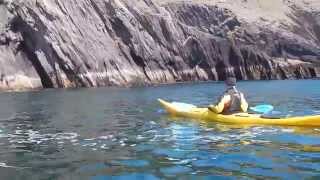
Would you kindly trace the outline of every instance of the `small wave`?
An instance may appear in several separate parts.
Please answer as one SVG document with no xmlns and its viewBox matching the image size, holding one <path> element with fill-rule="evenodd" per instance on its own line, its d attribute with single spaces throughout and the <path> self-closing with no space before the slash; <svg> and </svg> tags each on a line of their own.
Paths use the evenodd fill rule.
<svg viewBox="0 0 320 180">
<path fill-rule="evenodd" d="M 145 160 L 141 160 L 131 159 L 129 160 L 123 160 L 113 161 L 112 164 L 119 165 L 127 166 L 129 167 L 140 168 L 145 167 L 150 165 L 149 161 Z"/>
<path fill-rule="evenodd" d="M 86 146 L 91 147 L 98 145 L 96 144 L 98 143 L 88 143 L 86 144 L 82 144 L 83 147 L 88 147 Z"/>
<path fill-rule="evenodd" d="M 108 135 L 106 136 L 101 136 L 97 138 L 100 139 L 105 140 L 109 140 L 115 137 L 113 136 L 115 135 Z"/>
<path fill-rule="evenodd" d="M 180 159 L 168 157 L 164 158 L 170 161 L 179 161 Z"/>
<path fill-rule="evenodd" d="M 187 173 L 192 171 L 192 168 L 184 166 L 182 166 L 178 165 L 178 166 L 167 167 L 163 168 L 160 169 L 160 172 L 166 175 L 174 175 Z"/>
<path fill-rule="evenodd" d="M 9 119 L 12 120 L 30 120 L 31 119 L 31 115 L 30 117 L 29 113 L 25 112 L 21 113 L 16 114 Z"/>
<path fill-rule="evenodd" d="M 136 139 L 138 140 L 142 140 L 148 138 L 146 137 L 141 135 L 137 135 Z"/>
<path fill-rule="evenodd" d="M 197 159 L 185 159 L 181 160 L 177 159 L 179 160 L 175 162 L 173 162 L 173 164 L 180 165 L 186 165 L 195 160 Z"/>
<path fill-rule="evenodd" d="M 271 144 L 272 142 L 271 141 L 263 140 L 251 140 L 250 139 L 251 143 L 262 144 Z"/>
<path fill-rule="evenodd" d="M 0 162 L 0 167 L 7 168 L 13 168 L 18 169 L 25 168 L 27 167 L 20 167 L 7 165 L 6 163 Z"/>
<path fill-rule="evenodd" d="M 10 137 L 6 134 L 0 134 L 0 138 L 7 138 Z"/>
<path fill-rule="evenodd" d="M 54 138 L 57 140 L 69 140 L 77 138 L 79 135 L 76 133 L 57 133 L 59 134 L 54 134 Z"/>
<path fill-rule="evenodd" d="M 313 110 L 313 113 L 317 115 L 320 115 L 320 110 Z"/>
<path fill-rule="evenodd" d="M 110 149 L 110 147 L 109 147 L 105 144 L 104 144 L 99 147 L 102 149 Z"/>
<path fill-rule="evenodd" d="M 252 130 L 254 133 L 262 134 L 263 132 L 263 134 L 268 133 L 275 133 L 279 132 L 279 129 L 278 128 L 266 127 L 253 127 Z"/>
<path fill-rule="evenodd" d="M 63 144 L 65 143 L 60 143 L 67 140 L 75 140 L 78 136 L 78 134 L 76 133 L 67 133 L 47 134 L 42 134 L 38 131 L 32 130 L 15 130 L 13 134 L 9 134 L 4 137 L 7 137 L 9 141 L 9 143 L 16 144 L 40 144 L 55 140 L 59 144 Z M 1 134 L 0 136 L 1 138 Z"/>
<path fill-rule="evenodd" d="M 214 142 L 223 141 L 227 141 L 231 139 L 226 137 L 215 135 L 206 135 L 208 136 L 204 136 L 202 139 L 211 141 L 212 143 L 212 141 Z"/>
<path fill-rule="evenodd" d="M 281 129 L 282 132 L 291 133 L 295 132 L 294 131 L 294 129 Z"/>
</svg>

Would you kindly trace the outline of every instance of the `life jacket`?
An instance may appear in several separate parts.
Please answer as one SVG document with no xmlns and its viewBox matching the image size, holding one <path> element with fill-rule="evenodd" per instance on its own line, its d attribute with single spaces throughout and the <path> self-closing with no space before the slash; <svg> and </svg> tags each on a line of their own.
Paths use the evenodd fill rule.
<svg viewBox="0 0 320 180">
<path fill-rule="evenodd" d="M 235 88 L 229 88 L 225 93 L 225 95 L 230 95 L 231 98 L 230 101 L 225 103 L 224 109 L 222 113 L 225 114 L 231 114 L 235 113 L 242 112 L 241 107 L 241 92 L 240 92 Z"/>
</svg>

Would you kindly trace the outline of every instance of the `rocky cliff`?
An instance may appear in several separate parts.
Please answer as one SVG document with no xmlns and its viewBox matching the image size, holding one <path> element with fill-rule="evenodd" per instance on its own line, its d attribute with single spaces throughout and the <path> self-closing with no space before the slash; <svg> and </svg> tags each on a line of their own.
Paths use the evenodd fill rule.
<svg viewBox="0 0 320 180">
<path fill-rule="evenodd" d="M 70 87 L 92 87 L 118 85 L 123 86 L 165 83 L 172 83 L 180 81 L 219 80 L 224 79 L 226 73 L 233 73 L 239 80 L 256 79 L 287 79 L 320 77 L 320 4 L 315 0 L 303 0 L 298 3 L 284 0 L 183 0 L 177 1 L 167 0 L 13 0 L 0 0 L 0 89 L 24 89 Z"/>
</svg>

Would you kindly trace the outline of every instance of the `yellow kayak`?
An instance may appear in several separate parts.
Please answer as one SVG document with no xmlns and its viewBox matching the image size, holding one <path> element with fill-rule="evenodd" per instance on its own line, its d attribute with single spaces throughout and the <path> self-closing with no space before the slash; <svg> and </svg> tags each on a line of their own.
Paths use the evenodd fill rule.
<svg viewBox="0 0 320 180">
<path fill-rule="evenodd" d="M 213 112 L 206 108 L 199 108 L 195 106 L 191 105 L 186 108 L 182 108 L 176 104 L 167 102 L 161 99 L 158 99 L 159 102 L 170 115 L 178 117 L 185 117 L 210 121 L 220 122 L 224 123 L 239 124 L 273 125 L 292 126 L 320 126 L 320 115 L 304 116 L 300 117 L 296 117 L 278 118 L 279 119 L 271 118 L 265 118 L 258 114 L 238 113 L 230 115 L 217 114 Z"/>
</svg>

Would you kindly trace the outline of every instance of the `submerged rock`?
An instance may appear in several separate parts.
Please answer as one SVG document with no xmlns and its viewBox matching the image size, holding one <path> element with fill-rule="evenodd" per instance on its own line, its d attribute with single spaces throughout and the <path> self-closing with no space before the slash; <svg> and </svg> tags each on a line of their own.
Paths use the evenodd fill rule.
<svg viewBox="0 0 320 180">
<path fill-rule="evenodd" d="M 263 7 L 271 9 L 270 4 L 259 4 L 260 1 L 253 0 L 219 1 L 175 1 L 167 0 L 163 1 L 149 0 L 84 0 L 70 1 L 58 0 L 54 1 L 48 0 L 1 0 L 0 8 L 0 89 L 21 89 L 110 86 L 116 85 L 121 86 L 142 85 L 162 83 L 172 83 L 181 81 L 220 80 L 224 79 L 227 73 L 232 73 L 240 80 L 255 79 L 288 79 L 320 77 L 320 8 L 315 8 L 318 2 L 312 0 L 296 3 L 284 1 L 272 11 L 266 11 Z"/>
</svg>

